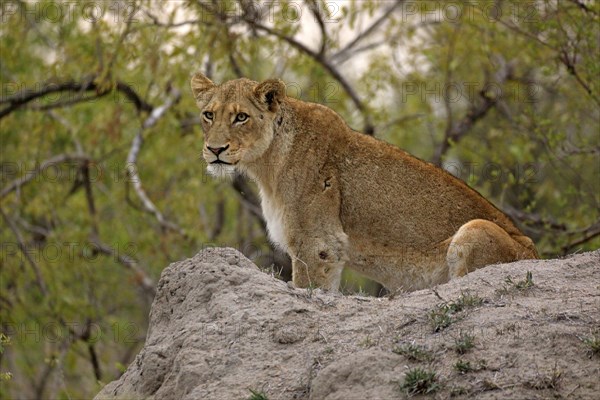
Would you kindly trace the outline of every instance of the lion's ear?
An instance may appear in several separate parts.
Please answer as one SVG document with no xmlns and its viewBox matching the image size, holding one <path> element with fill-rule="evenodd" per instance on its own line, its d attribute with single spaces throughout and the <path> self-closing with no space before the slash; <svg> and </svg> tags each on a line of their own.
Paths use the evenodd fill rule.
<svg viewBox="0 0 600 400">
<path fill-rule="evenodd" d="M 211 89 L 215 88 L 216 86 L 212 81 L 202 74 L 198 72 L 192 78 L 190 83 L 193 95 L 197 102 L 200 103 L 206 102 L 212 91 Z"/>
<path fill-rule="evenodd" d="M 262 82 L 254 88 L 254 93 L 258 100 L 267 106 L 268 110 L 272 112 L 276 112 L 278 108 L 279 104 L 285 96 L 286 90 L 284 82 L 278 79 L 269 79 Z"/>
</svg>

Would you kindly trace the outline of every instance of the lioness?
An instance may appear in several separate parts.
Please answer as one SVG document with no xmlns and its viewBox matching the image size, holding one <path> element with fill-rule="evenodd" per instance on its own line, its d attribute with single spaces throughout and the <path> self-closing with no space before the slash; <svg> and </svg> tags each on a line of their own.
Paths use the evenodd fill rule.
<svg viewBox="0 0 600 400">
<path fill-rule="evenodd" d="M 287 97 L 284 83 L 276 78 L 260 83 L 246 79 L 233 80 L 217 85 L 198 72 L 191 80 L 192 92 L 200 109 L 204 139 L 203 155 L 210 173 L 217 176 L 228 176 L 236 171 L 246 174 L 257 183 L 270 239 L 290 254 L 293 264 L 293 282 L 300 287 L 314 286 L 332 290 L 338 290 L 343 267 L 349 267 L 382 284 L 390 290 L 415 290 L 439 284 L 489 264 L 538 257 L 533 242 L 518 229 L 509 218 L 474 190 L 442 169 L 416 158 L 392 145 L 352 130 L 334 111 L 324 106 Z"/>
</svg>

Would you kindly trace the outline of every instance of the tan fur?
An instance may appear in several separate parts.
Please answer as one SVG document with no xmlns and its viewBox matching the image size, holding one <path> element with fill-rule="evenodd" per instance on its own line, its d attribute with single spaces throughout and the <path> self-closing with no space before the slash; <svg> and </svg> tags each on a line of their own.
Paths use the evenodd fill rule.
<svg viewBox="0 0 600 400">
<path fill-rule="evenodd" d="M 322 105 L 303 102 L 286 96 L 283 81 L 271 80 L 260 83 L 245 79 L 230 81 L 217 86 L 201 74 L 195 74 L 191 83 L 193 93 L 201 112 L 205 137 L 204 156 L 212 173 L 222 176 L 239 171 L 248 174 L 259 186 L 263 209 L 271 240 L 287 251 L 293 261 L 293 282 L 300 287 L 315 286 L 334 290 L 338 288 L 343 267 L 349 267 L 381 283 L 391 290 L 415 290 L 439 284 L 488 264 L 538 257 L 533 242 L 520 231 L 508 217 L 463 182 L 442 170 L 382 141 L 354 131 L 332 110 Z M 211 165 L 217 156 L 207 148 L 227 147 L 218 157 L 232 165 Z M 250 117 L 242 124 L 234 122 L 238 113 L 245 113 Z M 203 116 L 206 111 L 214 113 L 212 122 Z"/>
</svg>

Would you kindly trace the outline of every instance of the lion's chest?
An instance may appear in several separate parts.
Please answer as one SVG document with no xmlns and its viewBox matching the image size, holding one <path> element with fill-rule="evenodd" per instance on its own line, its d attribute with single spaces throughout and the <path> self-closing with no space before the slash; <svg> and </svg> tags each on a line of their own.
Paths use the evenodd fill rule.
<svg viewBox="0 0 600 400">
<path fill-rule="evenodd" d="M 284 229 L 284 215 L 283 208 L 278 206 L 274 200 L 268 196 L 265 195 L 263 191 L 261 191 L 261 204 L 263 215 L 265 219 L 270 240 L 284 251 L 287 251 L 288 246 Z"/>
</svg>

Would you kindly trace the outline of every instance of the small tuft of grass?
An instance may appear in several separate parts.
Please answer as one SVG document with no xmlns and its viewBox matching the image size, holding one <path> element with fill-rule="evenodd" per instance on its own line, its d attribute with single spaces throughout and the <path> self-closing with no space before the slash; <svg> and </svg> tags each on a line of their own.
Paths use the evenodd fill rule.
<svg viewBox="0 0 600 400">
<path fill-rule="evenodd" d="M 282 276 L 283 268 L 284 267 L 276 266 L 275 264 L 271 264 L 270 267 L 265 269 L 265 272 L 269 274 L 276 279 L 281 280 L 283 280 L 283 274 Z"/>
<path fill-rule="evenodd" d="M 263 391 L 259 391 L 251 389 L 248 390 L 251 392 L 251 396 L 247 399 L 250 400 L 269 400 L 267 396 L 265 395 Z"/>
<path fill-rule="evenodd" d="M 552 389 L 558 389 L 562 376 L 562 372 L 555 363 L 554 368 L 550 372 L 546 374 L 538 374 L 536 378 L 531 380 L 527 382 L 527 386 L 537 390 Z"/>
<path fill-rule="evenodd" d="M 454 369 L 458 371 L 459 373 L 464 374 L 474 371 L 474 369 L 470 361 L 460 360 L 459 358 L 454 365 Z"/>
<path fill-rule="evenodd" d="M 456 301 L 449 302 L 447 305 L 451 312 L 459 312 L 464 310 L 468 308 L 477 307 L 483 304 L 484 300 L 479 296 L 475 294 L 472 294 L 468 291 L 463 291 Z"/>
<path fill-rule="evenodd" d="M 432 393 L 440 389 L 440 386 L 437 381 L 437 376 L 436 372 L 429 370 L 425 370 L 418 367 L 417 368 L 411 369 L 406 373 L 404 381 L 401 386 L 401 389 L 405 391 L 408 395 L 423 394 L 427 394 Z"/>
<path fill-rule="evenodd" d="M 466 291 L 461 293 L 457 300 L 453 301 L 445 301 L 437 306 L 429 312 L 428 316 L 431 324 L 435 332 L 439 332 L 449 326 L 453 322 L 452 315 L 453 314 L 460 312 L 468 308 L 476 307 L 482 305 L 484 301 L 482 298 L 475 294 Z M 437 297 L 441 298 L 436 292 Z"/>
<path fill-rule="evenodd" d="M 530 288 L 534 286 L 533 278 L 532 276 L 532 272 L 527 270 L 525 280 L 515 281 L 514 282 L 510 276 L 506 277 L 505 282 L 508 285 L 513 287 L 518 290 L 522 290 Z"/>
<path fill-rule="evenodd" d="M 518 333 L 518 327 L 516 323 L 510 323 L 498 328 L 497 326 L 496 331 L 496 335 L 500 336 L 509 333 Z"/>
<path fill-rule="evenodd" d="M 464 291 L 466 292 L 462 292 L 457 302 L 462 305 L 463 308 L 469 308 L 481 306 L 484 302 L 484 299 L 476 294 L 472 294 L 468 291 Z"/>
<path fill-rule="evenodd" d="M 454 386 L 456 387 L 452 387 L 450 391 L 450 397 L 455 397 L 459 396 L 468 395 L 469 393 L 469 389 L 465 387 L 461 386 Z"/>
<path fill-rule="evenodd" d="M 367 335 L 360 344 L 361 347 L 368 348 L 372 347 L 376 345 L 376 343 L 371 337 L 368 333 Z"/>
<path fill-rule="evenodd" d="M 465 354 L 474 347 L 475 343 L 475 336 L 469 334 L 465 332 L 460 332 L 459 337 L 455 339 L 455 345 L 454 350 L 459 354 Z"/>
<path fill-rule="evenodd" d="M 392 349 L 392 352 L 402 355 L 409 360 L 416 361 L 431 361 L 434 357 L 432 352 L 426 348 L 422 346 L 417 345 L 413 343 L 409 343 L 397 346 Z"/>
<path fill-rule="evenodd" d="M 309 299 L 311 299 L 313 296 L 314 292 L 317 288 L 318 287 L 311 282 L 310 282 L 308 286 L 306 288 L 306 294 Z"/>
<path fill-rule="evenodd" d="M 479 360 L 474 366 L 470 361 L 466 361 L 459 358 L 454 365 L 454 369 L 461 374 L 465 374 L 470 372 L 479 371 L 487 368 L 487 364 L 485 360 Z"/>
<path fill-rule="evenodd" d="M 497 390 L 501 390 L 502 389 L 500 385 L 499 385 L 494 381 L 490 379 L 485 379 L 481 382 L 482 384 L 482 390 L 487 391 Z"/>
<path fill-rule="evenodd" d="M 428 316 L 429 320 L 434 332 L 438 332 L 448 327 L 453 322 L 450 309 L 445 305 L 439 305 L 429 312 Z"/>
<path fill-rule="evenodd" d="M 597 332 L 592 335 L 593 336 L 581 338 L 581 340 L 586 347 L 587 348 L 587 352 L 590 358 L 596 355 L 600 355 L 600 332 Z"/>
</svg>

